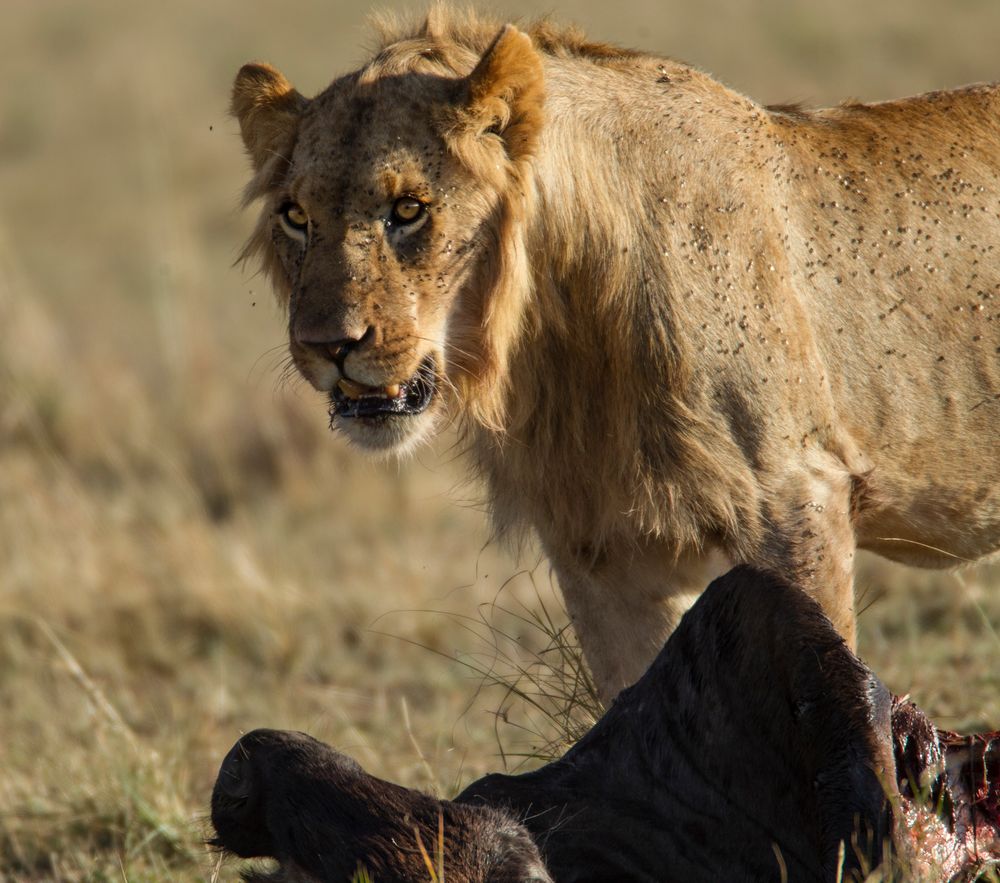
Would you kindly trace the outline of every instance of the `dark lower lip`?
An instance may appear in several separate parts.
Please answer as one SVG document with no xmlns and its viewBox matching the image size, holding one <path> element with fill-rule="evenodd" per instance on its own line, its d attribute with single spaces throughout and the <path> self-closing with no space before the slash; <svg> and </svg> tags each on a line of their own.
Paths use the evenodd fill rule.
<svg viewBox="0 0 1000 883">
<path fill-rule="evenodd" d="M 426 410 L 434 396 L 437 387 L 434 356 L 428 355 L 422 362 L 414 376 L 401 386 L 400 394 L 392 399 L 376 396 L 366 396 L 356 399 L 347 398 L 337 387 L 332 393 L 330 413 L 332 418 L 379 420 L 400 416 L 415 416 Z"/>
</svg>

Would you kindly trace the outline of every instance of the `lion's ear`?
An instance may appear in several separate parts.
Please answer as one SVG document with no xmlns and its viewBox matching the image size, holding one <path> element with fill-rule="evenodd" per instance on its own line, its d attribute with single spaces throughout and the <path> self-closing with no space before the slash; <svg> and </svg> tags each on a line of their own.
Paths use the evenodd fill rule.
<svg viewBox="0 0 1000 883">
<path fill-rule="evenodd" d="M 287 159 L 294 142 L 301 114 L 308 102 L 279 71 L 267 64 L 251 63 L 243 66 L 237 74 L 232 91 L 231 112 L 239 122 L 244 143 L 257 171 L 261 170 L 273 157 L 280 156 Z"/>
<path fill-rule="evenodd" d="M 544 93 L 542 62 L 528 35 L 509 24 L 502 28 L 467 79 L 466 108 L 469 122 L 478 130 L 477 134 L 492 132 L 502 137 L 512 158 L 519 159 L 531 155 L 542 126 Z"/>
</svg>

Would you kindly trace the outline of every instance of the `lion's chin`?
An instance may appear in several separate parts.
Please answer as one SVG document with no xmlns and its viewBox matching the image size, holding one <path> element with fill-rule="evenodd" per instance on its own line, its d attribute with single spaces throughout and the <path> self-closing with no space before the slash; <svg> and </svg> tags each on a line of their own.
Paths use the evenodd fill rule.
<svg viewBox="0 0 1000 883">
<path fill-rule="evenodd" d="M 440 407 L 439 385 L 435 358 L 430 354 L 423 361 L 414 376 L 408 381 L 395 387 L 394 395 L 387 395 L 385 389 L 366 388 L 354 383 L 343 383 L 330 394 L 330 427 L 339 430 L 353 443 L 370 451 L 401 454 L 411 449 L 430 434 L 435 422 L 435 416 Z"/>
<path fill-rule="evenodd" d="M 432 406 L 418 415 L 385 415 L 369 417 L 344 417 L 331 410 L 330 428 L 340 432 L 353 444 L 370 452 L 388 455 L 405 455 L 432 434 L 435 425 L 438 408 Z"/>
</svg>

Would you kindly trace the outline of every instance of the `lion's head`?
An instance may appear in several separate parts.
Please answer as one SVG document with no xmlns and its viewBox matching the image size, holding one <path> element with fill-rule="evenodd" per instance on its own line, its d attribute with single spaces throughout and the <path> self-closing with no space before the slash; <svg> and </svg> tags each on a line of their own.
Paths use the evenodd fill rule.
<svg viewBox="0 0 1000 883">
<path fill-rule="evenodd" d="M 526 181 L 542 110 L 542 65 L 529 37 L 512 27 L 503 28 L 490 43 L 440 38 L 432 17 L 415 36 L 387 43 L 366 67 L 338 79 L 311 101 L 300 95 L 276 69 L 260 63 L 243 66 L 235 81 L 232 103 L 255 173 L 246 193 L 248 201 L 262 199 L 263 209 L 244 256 L 258 256 L 288 310 L 290 352 L 299 371 L 317 389 L 329 394 L 331 422 L 357 444 L 371 449 L 402 450 L 426 436 L 455 394 L 469 411 L 489 420 L 521 313 L 516 292 L 526 290 L 527 264 L 518 231 L 529 195 Z"/>
</svg>

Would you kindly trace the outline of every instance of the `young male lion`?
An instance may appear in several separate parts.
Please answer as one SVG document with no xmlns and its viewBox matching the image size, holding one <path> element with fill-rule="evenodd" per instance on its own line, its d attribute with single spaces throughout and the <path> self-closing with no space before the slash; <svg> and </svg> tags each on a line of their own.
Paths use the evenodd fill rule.
<svg viewBox="0 0 1000 883">
<path fill-rule="evenodd" d="M 232 104 L 256 172 L 246 195 L 265 204 L 245 254 L 259 257 L 288 309 L 291 354 L 304 377 L 330 396 L 331 424 L 364 448 L 400 452 L 428 435 L 448 409 L 461 419 L 473 468 L 486 478 L 497 528 L 531 527 L 550 556 L 589 664 L 606 699 L 642 674 L 714 562 L 751 562 L 796 580 L 816 597 L 841 633 L 853 644 L 853 557 L 858 546 L 910 563 L 940 567 L 982 557 L 1000 547 L 1000 269 L 1000 90 L 984 85 L 873 105 L 849 104 L 817 112 L 762 107 L 682 63 L 593 43 L 543 22 L 521 31 L 436 8 L 419 29 L 386 31 L 375 58 L 308 101 L 269 65 L 249 64 L 237 74 Z"/>
</svg>

